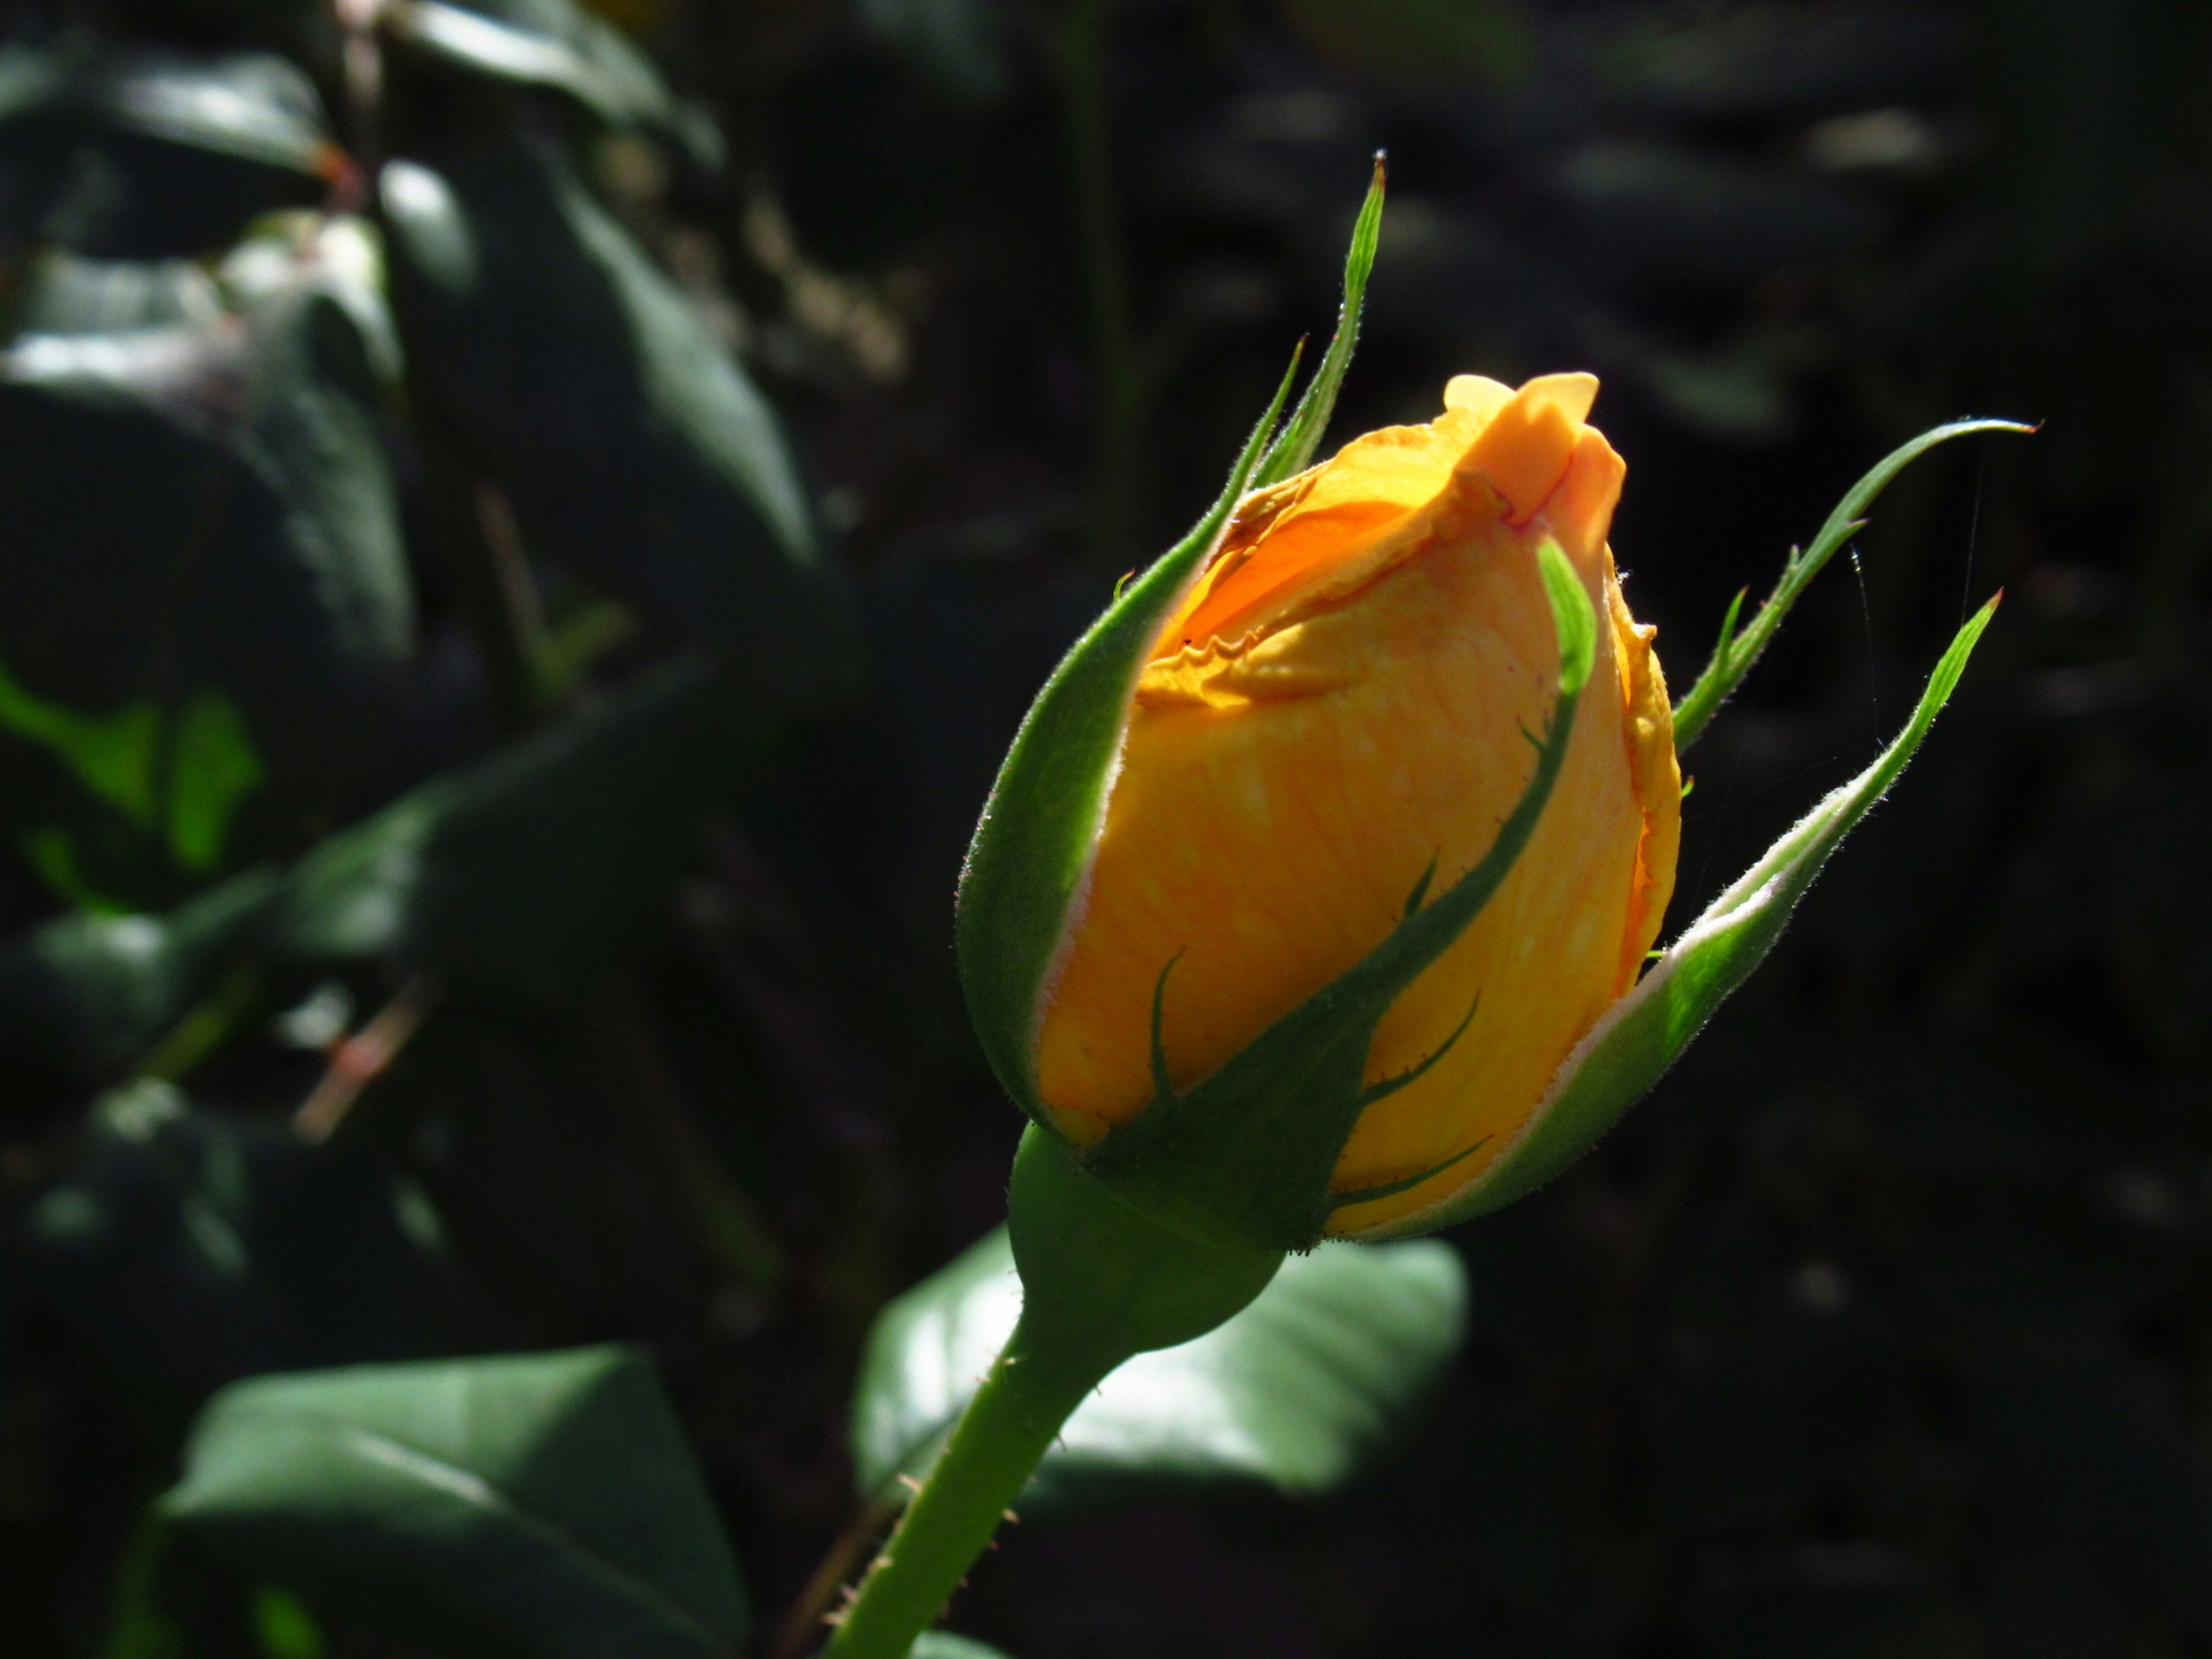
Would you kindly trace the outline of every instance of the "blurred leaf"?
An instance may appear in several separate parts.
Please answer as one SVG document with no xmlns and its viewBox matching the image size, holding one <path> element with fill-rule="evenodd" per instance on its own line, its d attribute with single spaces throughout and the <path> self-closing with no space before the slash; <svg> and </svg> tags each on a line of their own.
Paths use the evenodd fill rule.
<svg viewBox="0 0 2212 1659">
<path fill-rule="evenodd" d="M 312 81 L 286 60 L 269 55 L 190 56 L 149 52 L 94 52 L 20 46 L 0 50 L 0 246 L 38 240 L 106 258 L 152 258 L 196 254 L 228 244 L 252 216 L 273 208 L 314 202 L 350 165 L 329 139 Z"/>
<path fill-rule="evenodd" d="M 179 718 L 170 757 L 169 844 L 176 861 L 187 871 L 206 872 L 222 862 L 232 817 L 241 799 L 266 775 L 234 707 L 218 693 L 204 692 L 186 703 Z"/>
<path fill-rule="evenodd" d="M 432 781 L 363 823 L 325 841 L 289 876 L 264 934 L 264 949 L 280 960 L 331 964 L 384 962 L 434 973 L 451 990 L 494 999 L 571 1006 L 597 988 L 649 926 L 696 848 L 705 810 L 730 794 L 764 737 L 708 665 L 693 659 L 661 666 L 624 691 L 466 772 Z"/>
<path fill-rule="evenodd" d="M 1349 1483 L 1387 1447 L 1458 1348 L 1468 1295 L 1459 1256 L 1446 1244 L 1424 1242 L 1382 1248 L 1325 1243 L 1308 1256 L 1292 1255 L 1259 1299 L 1213 1333 L 1179 1347 L 1142 1355 L 1120 1367 L 1073 1415 L 1030 1484 L 1023 1509 L 1132 1495 L 1152 1486 L 1267 1486 L 1290 1497 L 1317 1497 Z M 872 1333 L 854 1401 L 851 1437 L 856 1475 L 865 1492 L 884 1491 L 897 1474 L 922 1472 L 1013 1328 L 1022 1295 L 1003 1227 L 886 1308 Z"/>
<path fill-rule="evenodd" d="M 860 15 L 878 33 L 902 48 L 947 90 L 977 101 L 997 99 L 1006 92 L 1009 73 L 1006 47 L 988 0 L 860 0 Z"/>
<path fill-rule="evenodd" d="M 508 489 L 526 536 L 549 551 L 568 555 L 664 629 L 709 644 L 740 682 L 793 708 L 841 699 L 854 684 L 858 637 L 840 581 L 819 547 L 790 453 L 772 410 L 708 330 L 694 305 L 584 189 L 559 153 L 543 146 L 459 156 L 440 170 L 396 161 L 382 175 L 401 321 L 417 372 L 458 421 L 483 463 Z"/>
<path fill-rule="evenodd" d="M 265 281 L 234 317 L 113 333 L 27 334 L 0 357 L 0 491 L 9 500 L 12 535 L 0 559 L 0 661 L 6 663 L 8 725 L 40 744 L 0 744 L 0 773 L 9 787 L 0 820 L 20 830 L 64 830 L 94 884 L 143 904 L 176 893 L 179 872 L 211 870 L 228 855 L 235 811 L 251 790 L 258 805 L 253 851 L 282 846 L 300 817 L 348 815 L 378 786 L 381 743 L 398 706 L 413 641 L 413 602 L 370 349 L 309 252 L 294 266 L 294 282 Z"/>
<path fill-rule="evenodd" d="M 710 1496 L 646 1358 L 627 1347 L 604 1348 L 267 1376 L 234 1385 L 210 1404 L 188 1445 L 185 1478 L 163 1500 L 164 1513 L 180 1532 L 247 1571 L 281 1580 L 344 1621 L 449 1651 L 536 1659 L 726 1659 L 747 1632 L 745 1600 Z"/>
<path fill-rule="evenodd" d="M 467 6 L 435 0 L 395 0 L 380 9 L 380 19 L 395 37 L 415 48 L 477 74 L 562 91 L 612 125 L 652 127 L 680 142 L 700 165 L 718 167 L 724 155 L 720 135 L 710 119 L 675 96 L 649 58 L 613 27 L 569 0 L 483 0 Z"/>
<path fill-rule="evenodd" d="M 202 997 L 228 963 L 246 953 L 279 884 L 274 874 L 257 869 L 219 885 L 166 917 L 76 915 L 60 919 L 0 948 L 0 1064 L 52 1073 L 79 1085 L 109 1079 L 139 1058 Z"/>
<path fill-rule="evenodd" d="M 81 1351 L 91 1355 L 157 1438 L 179 1433 L 209 1393 L 232 1379 L 261 1370 L 409 1356 L 424 1347 L 429 1290 L 422 1262 L 401 1231 L 386 1181 L 357 1152 L 306 1146 L 281 1127 L 198 1112 L 173 1085 L 144 1079 L 104 1096 L 93 1109 L 87 1147 L 73 1168 L 32 1203 L 22 1225 L 31 1292 Z"/>
<path fill-rule="evenodd" d="M 1000 1650 L 970 1638 L 942 1631 L 928 1631 L 917 1638 L 910 1650 L 909 1659 L 1007 1659 Z"/>
<path fill-rule="evenodd" d="M 252 1607 L 253 1625 L 264 1659 L 321 1659 L 327 1650 L 321 1632 L 311 1611 L 295 1595 L 276 1587 L 263 1586 L 253 1594 Z"/>
<path fill-rule="evenodd" d="M 155 772 L 162 716 L 150 703 L 132 702 L 105 716 L 91 715 L 40 699 L 20 687 L 0 663 L 0 726 L 52 751 L 90 792 L 121 811 L 129 821 L 142 829 L 149 826 L 154 808 Z"/>
<path fill-rule="evenodd" d="M 104 1080 L 145 1054 L 234 963 L 262 963 L 301 988 L 326 971 L 430 972 L 450 991 L 499 1002 L 571 1007 L 597 988 L 648 927 L 696 848 L 705 811 L 730 795 L 764 747 L 764 734 L 703 661 L 666 664 L 631 687 L 470 770 L 431 780 L 367 820 L 324 840 L 288 874 L 249 871 L 168 915 L 64 918 L 0 949 L 0 1061 L 87 1082 Z"/>
<path fill-rule="evenodd" d="M 1331 66 L 1390 88 L 1431 87 L 1468 81 L 1509 83 L 1525 76 L 1533 64 L 1534 43 L 1528 20 L 1512 0 L 1278 0 L 1280 9 L 1300 39 Z"/>
<path fill-rule="evenodd" d="M 357 216 L 289 211 L 263 216 L 216 268 L 222 293 L 234 308 L 251 314 L 262 303 L 297 304 L 310 296 L 331 301 L 353 324 L 363 349 L 380 380 L 396 381 L 402 368 L 397 330 L 388 307 L 386 263 L 380 235 L 369 220 Z"/>
<path fill-rule="evenodd" d="M 15 684 L 0 663 L 0 726 L 51 750 L 92 793 L 117 809 L 131 824 L 143 830 L 152 829 L 163 746 L 167 747 L 167 845 L 178 865 L 189 871 L 204 872 L 220 863 L 233 814 L 240 799 L 265 776 L 234 707 L 218 693 L 203 692 L 185 704 L 165 746 L 162 713 L 147 702 L 136 702 L 100 718 L 42 702 Z"/>
<path fill-rule="evenodd" d="M 34 334 L 105 334 L 170 325 L 210 325 L 222 317 L 222 301 L 214 282 L 199 264 L 184 260 L 149 261 L 91 260 L 50 250 L 29 264 L 9 316 L 14 331 Z"/>
<path fill-rule="evenodd" d="M 71 118 L 319 177 L 331 173 L 334 156 L 312 80 L 287 60 L 262 53 L 215 57 L 154 52 L 64 53 L 40 48 L 16 47 L 0 50 L 0 127 L 35 120 Z"/>
</svg>

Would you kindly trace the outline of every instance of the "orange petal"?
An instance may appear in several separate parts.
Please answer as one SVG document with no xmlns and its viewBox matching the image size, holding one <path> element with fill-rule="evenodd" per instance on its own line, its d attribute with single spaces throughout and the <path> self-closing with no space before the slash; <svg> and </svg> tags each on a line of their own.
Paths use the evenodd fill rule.
<svg viewBox="0 0 2212 1659">
<path fill-rule="evenodd" d="M 1527 382 L 1497 411 L 1461 462 L 1461 469 L 1486 473 L 1509 504 L 1509 521 L 1518 527 L 1533 519 L 1565 474 L 1599 387 L 1596 377 L 1585 373 L 1541 376 Z"/>
</svg>

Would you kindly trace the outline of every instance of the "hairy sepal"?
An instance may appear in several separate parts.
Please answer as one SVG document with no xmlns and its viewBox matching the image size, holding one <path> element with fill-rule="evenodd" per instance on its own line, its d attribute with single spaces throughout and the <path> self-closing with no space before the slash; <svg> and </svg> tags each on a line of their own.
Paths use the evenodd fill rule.
<svg viewBox="0 0 2212 1659">
<path fill-rule="evenodd" d="M 1812 542 L 1802 550 L 1793 548 L 1774 589 L 1747 623 L 1736 627 L 1744 595 L 1739 592 L 1726 615 L 1711 660 L 1672 712 L 1677 752 L 1686 751 L 1707 729 L 1713 716 L 1747 675 L 1794 605 L 1820 571 L 1867 524 L 1866 515 L 1879 495 L 1907 465 L 1930 449 L 1960 437 L 1985 432 L 2033 433 L 2034 427 L 2003 419 L 1967 419 L 1929 429 L 1893 450 L 1874 466 L 1843 497 Z"/>
<path fill-rule="evenodd" d="M 1758 967 L 1826 861 L 1900 775 L 1956 686 L 1974 647 L 1993 616 L 2000 597 L 1992 599 L 1962 627 L 1936 666 L 1911 719 L 1873 765 L 1829 795 L 1774 845 L 1693 922 L 1633 988 L 1606 1013 L 1562 1065 L 1534 1114 L 1502 1154 L 1474 1181 L 1431 1206 L 1359 1231 L 1355 1237 L 1377 1240 L 1429 1232 L 1487 1213 L 1534 1191 L 1576 1162 L 1656 1084 L 1724 1001 Z"/>
</svg>

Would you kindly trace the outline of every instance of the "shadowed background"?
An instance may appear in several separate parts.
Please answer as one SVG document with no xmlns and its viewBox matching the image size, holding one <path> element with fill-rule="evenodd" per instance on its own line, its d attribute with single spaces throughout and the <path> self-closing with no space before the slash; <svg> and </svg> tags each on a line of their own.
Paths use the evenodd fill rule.
<svg viewBox="0 0 2212 1659">
<path fill-rule="evenodd" d="M 1923 759 L 1819 884 L 1770 964 L 1596 1155 L 1538 1198 L 1453 1235 L 1473 1285 L 1468 1341 L 1393 1458 L 1326 1503 L 1187 1492 L 1007 1531 L 953 1622 L 1030 1659 L 1174 1656 L 2190 1656 L 2212 1645 L 2212 684 L 2203 670 L 2212 532 L 2212 28 L 2186 0 L 1588 3 L 1540 0 L 610 0 L 327 10 L 291 0 L 0 7 L 0 1646 L 32 1656 L 420 1656 L 334 1619 L 295 1629 L 219 1561 L 139 1562 L 143 1512 L 212 1390 L 260 1371 L 626 1340 L 653 1353 L 742 1560 L 769 1652 L 776 1620 L 856 1512 L 845 1401 L 876 1310 L 999 1221 L 1016 1124 L 967 1033 L 949 951 L 957 858 L 1015 720 L 1074 631 L 1200 510 L 1300 334 L 1324 335 L 1370 154 L 1388 150 L 1391 187 L 1364 338 L 1332 436 L 1434 413 L 1449 374 L 1597 371 L 1601 424 L 1631 469 L 1613 543 L 1679 693 L 1741 586 L 1758 593 L 1868 464 L 1920 428 L 1968 413 L 2044 424 L 1942 449 L 1902 478 L 1692 757 L 1678 921 L 1875 749 L 1966 610 L 2002 585 L 2007 604 Z M 321 207 L 374 219 L 378 241 L 298 215 Z"/>
</svg>

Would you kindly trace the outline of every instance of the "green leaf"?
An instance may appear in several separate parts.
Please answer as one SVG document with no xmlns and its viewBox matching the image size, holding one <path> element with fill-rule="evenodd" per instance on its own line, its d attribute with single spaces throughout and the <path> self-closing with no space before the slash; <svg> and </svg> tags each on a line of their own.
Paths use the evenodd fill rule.
<svg viewBox="0 0 2212 1659">
<path fill-rule="evenodd" d="M 1254 1303 L 1206 1337 L 1126 1361 L 1075 1413 L 1042 1465 L 1020 1508 L 1023 1513 L 1140 1493 L 1163 1485 L 1203 1488 L 1267 1488 L 1292 1498 L 1321 1497 L 1352 1481 L 1391 1443 L 1455 1351 L 1464 1326 L 1468 1295 L 1460 1258 L 1449 1246 L 1429 1242 L 1377 1249 L 1325 1243 L 1310 1256 L 1291 1256 Z M 886 1308 L 870 1335 L 852 1413 L 851 1444 L 858 1480 L 866 1493 L 892 1492 L 897 1475 L 922 1474 L 1012 1329 L 1023 1297 L 1003 1227 Z"/>
<path fill-rule="evenodd" d="M 1551 606 L 1561 658 L 1556 700 L 1522 796 L 1482 857 L 1431 898 L 1428 890 L 1436 871 L 1413 872 L 1403 921 L 1358 963 L 1283 1015 L 1214 1072 L 1179 1094 L 1168 1086 L 1169 1064 L 1159 1046 L 1160 1004 L 1171 989 L 1165 969 L 1155 993 L 1152 1040 L 1156 1099 L 1080 1157 L 1083 1166 L 1132 1203 L 1198 1237 L 1287 1249 L 1310 1249 L 1340 1207 L 1399 1192 L 1449 1167 L 1441 1164 L 1386 1186 L 1345 1194 L 1330 1191 L 1334 1169 L 1363 1111 L 1438 1059 L 1456 1035 L 1413 1072 L 1370 1089 L 1362 1079 L 1377 1024 L 1407 988 L 1462 936 L 1510 872 L 1540 817 L 1571 744 L 1578 698 L 1593 667 L 1596 618 L 1588 595 L 1556 541 L 1540 544 L 1537 561 Z"/>
<path fill-rule="evenodd" d="M 0 238 L 12 244 L 42 243 L 107 259 L 152 259 L 198 256 L 229 245 L 255 214 L 318 201 L 349 165 L 330 140 L 313 83 L 298 68 L 280 58 L 260 54 L 206 55 L 20 46 L 0 50 Z"/>
<path fill-rule="evenodd" d="M 222 862 L 233 817 L 240 803 L 266 775 L 235 707 L 219 693 L 204 692 L 186 703 L 179 718 L 170 756 L 167 835 L 172 854 L 182 868 L 200 873 L 212 869 Z"/>
<path fill-rule="evenodd" d="M 331 167 L 331 147 L 312 80 L 289 61 L 270 54 L 191 55 L 153 52 L 71 52 L 29 46 L 0 50 L 0 128 L 70 118 L 144 136 L 321 177 Z"/>
<path fill-rule="evenodd" d="M 149 826 L 154 813 L 157 750 L 161 720 L 160 712 L 147 702 L 132 702 L 106 714 L 88 714 L 38 697 L 20 685 L 0 662 L 0 726 L 52 750 L 92 793 L 119 811 L 133 825 Z"/>
<path fill-rule="evenodd" d="M 266 775 L 235 708 L 217 692 L 203 692 L 185 705 L 165 744 L 163 712 L 146 701 L 133 702 L 106 715 L 93 715 L 38 698 L 15 682 L 0 662 L 0 726 L 52 751 L 93 796 L 112 806 L 136 830 L 150 832 L 162 792 L 167 847 L 175 864 L 187 872 L 204 872 L 221 863 L 233 815 L 241 801 Z M 49 884 L 84 908 L 90 891 L 77 867 L 72 841 L 64 829 L 47 825 L 30 836 L 30 857 Z"/>
<path fill-rule="evenodd" d="M 1000 1650 L 973 1639 L 942 1631 L 928 1631 L 918 1637 L 909 1651 L 909 1659 L 1008 1659 Z"/>
<path fill-rule="evenodd" d="M 262 1586 L 255 1591 L 252 1600 L 252 1615 L 256 1638 L 264 1659 L 322 1659 L 327 1649 L 319 1627 L 310 1610 L 292 1594 L 275 1586 Z"/>
<path fill-rule="evenodd" d="M 9 318 L 17 333 L 59 335 L 116 333 L 137 329 L 210 324 L 221 317 L 224 307 L 215 282 L 198 264 L 184 260 L 139 261 L 86 259 L 49 248 L 27 261 Z"/>
<path fill-rule="evenodd" d="M 269 255 L 234 316 L 112 333 L 26 334 L 0 356 L 0 489 L 9 503 L 12 557 L 0 563 L 0 720 L 37 745 L 0 742 L 0 829 L 64 831 L 90 884 L 140 905 L 161 903 L 239 850 L 265 854 L 301 818 L 351 817 L 377 781 L 361 770 L 398 720 L 414 643 L 413 599 L 393 479 L 380 428 L 382 392 L 354 311 L 330 296 L 326 236 Z"/>
<path fill-rule="evenodd" d="M 142 1079 L 97 1100 L 73 1163 L 25 1208 L 20 1225 L 26 1289 L 158 1449 L 172 1448 L 208 1395 L 226 1382 L 258 1371 L 410 1357 L 427 1349 L 436 1291 L 428 1265 L 401 1228 L 386 1176 L 361 1150 L 305 1145 L 283 1124 L 200 1112 L 173 1085 Z"/>
<path fill-rule="evenodd" d="M 568 556 L 666 631 L 707 644 L 743 682 L 785 708 L 817 708 L 848 696 L 858 676 L 859 634 L 840 579 L 817 541 L 794 465 L 774 413 L 685 296 L 590 195 L 556 149 L 543 144 L 459 155 L 431 167 L 395 161 L 381 175 L 400 320 L 419 387 L 460 430 L 483 465 L 507 488 L 531 544 Z"/>
<path fill-rule="evenodd" d="M 291 872 L 261 932 L 261 947 L 279 961 L 327 966 L 382 963 L 433 973 L 452 991 L 491 1000 L 567 1007 L 590 995 L 643 934 L 697 848 L 706 811 L 730 795 L 746 767 L 765 750 L 765 732 L 707 664 L 694 658 L 662 665 L 623 692 L 465 773 L 431 781 L 368 820 L 325 841 Z"/>
<path fill-rule="evenodd" d="M 1677 750 L 1685 751 L 1702 735 L 1715 714 L 1747 674 L 1796 602 L 1828 561 L 1865 526 L 1867 512 L 1888 483 L 1913 460 L 1929 450 L 1957 437 L 1984 431 L 2032 433 L 2034 428 L 2003 419 L 1966 420 L 1933 428 L 1895 449 L 1863 476 L 1841 500 L 1808 548 L 1792 550 L 1774 590 L 1747 624 L 1737 629 L 1741 595 L 1729 605 L 1712 659 L 1686 695 L 1674 706 L 1673 720 Z"/>
<path fill-rule="evenodd" d="M 325 1613 L 368 1631 L 491 1659 L 726 1659 L 747 1633 L 746 1602 L 713 1502 L 647 1360 L 633 1349 L 602 1346 L 558 1352 L 270 1376 L 233 1385 L 209 1405 L 187 1449 L 184 1479 L 161 1502 L 166 1516 L 186 1537 L 249 1573 L 287 1583 Z"/>
<path fill-rule="evenodd" d="M 430 972 L 452 993 L 498 1003 L 568 1009 L 590 995 L 651 926 L 677 878 L 696 854 L 706 812 L 729 796 L 768 747 L 768 734 L 702 660 L 665 664 L 621 692 L 470 769 L 429 781 L 367 819 L 326 838 L 288 872 L 255 869 L 215 887 L 167 916 L 70 917 L 0 948 L 0 1061 L 86 1083 L 112 1079 L 188 1013 L 232 964 L 264 963 L 301 988 L 328 972 Z"/>
<path fill-rule="evenodd" d="M 611 26 L 569 0 L 482 0 L 468 5 L 443 3 L 441 0 L 398 0 L 380 9 L 380 20 L 398 41 L 451 65 L 495 79 L 562 91 L 611 125 L 653 129 L 680 142 L 700 165 L 718 167 L 723 158 L 722 139 L 710 119 L 676 97 L 647 55 Z"/>
<path fill-rule="evenodd" d="M 222 883 L 168 915 L 69 915 L 0 947 L 0 1054 L 14 1069 L 26 1066 L 81 1085 L 111 1080 L 143 1054 L 204 996 L 227 964 L 247 951 L 279 886 L 274 872 L 256 869 Z"/>
<path fill-rule="evenodd" d="M 1437 1205 L 1371 1230 L 1362 1237 L 1381 1238 L 1433 1231 L 1493 1211 L 1540 1188 L 1576 1161 L 1651 1088 L 1723 1002 L 1752 973 L 1779 936 L 1796 904 L 1832 854 L 1900 775 L 1955 687 L 1998 602 L 1994 598 L 1961 629 L 1934 671 L 1913 714 L 1890 745 L 1865 771 L 1830 794 L 1709 907 L 1657 960 L 1638 984 L 1606 1013 L 1566 1060 L 1517 1138 L 1481 1176 Z"/>
</svg>

